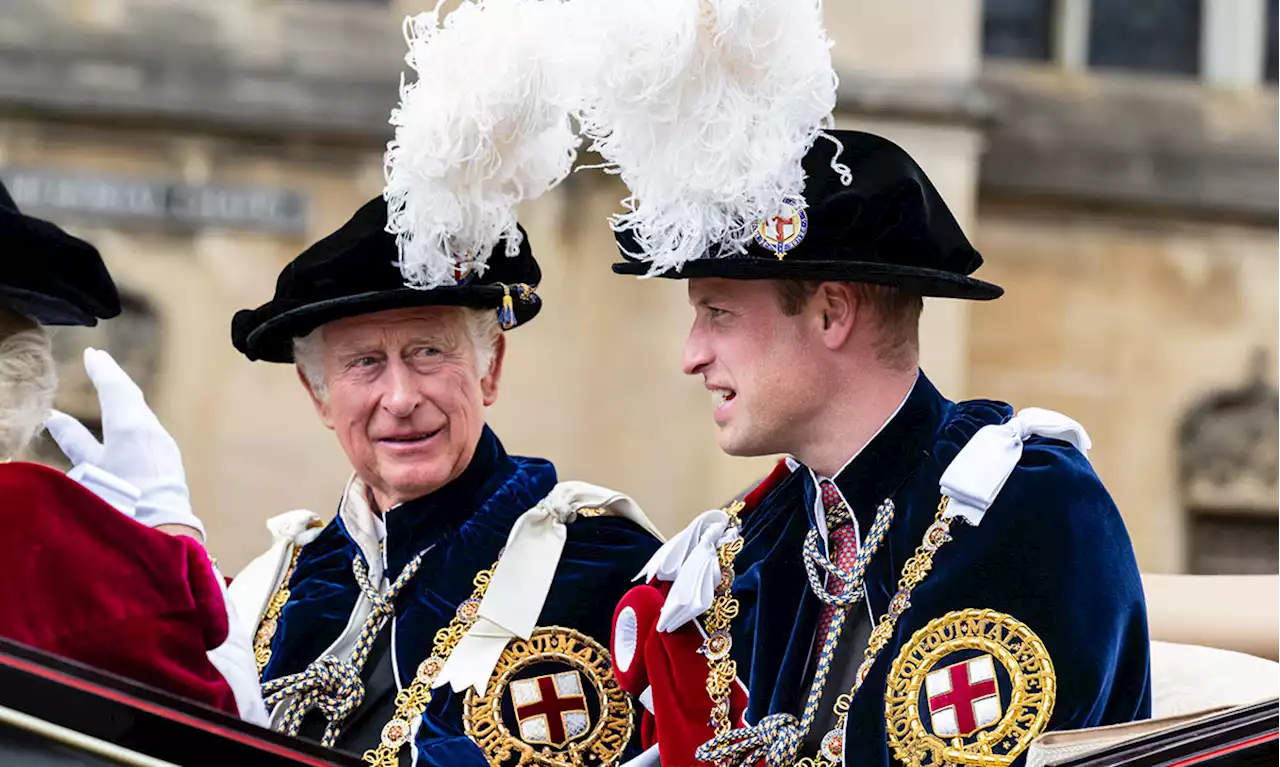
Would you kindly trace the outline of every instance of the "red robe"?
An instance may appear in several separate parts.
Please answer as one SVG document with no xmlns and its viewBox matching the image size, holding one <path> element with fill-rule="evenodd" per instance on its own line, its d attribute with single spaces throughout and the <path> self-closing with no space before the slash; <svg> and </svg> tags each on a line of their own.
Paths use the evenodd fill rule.
<svg viewBox="0 0 1280 767">
<path fill-rule="evenodd" d="M 705 764 L 695 758 L 696 748 L 714 738 L 715 731 L 711 722 L 712 702 L 706 691 L 709 669 L 707 659 L 701 652 L 704 635 L 692 620 L 671 632 L 659 632 L 656 627 L 662 607 L 672 584 L 655 578 L 650 583 L 635 587 L 626 593 L 615 610 L 612 655 L 615 675 L 623 689 L 635 697 L 647 692 L 651 698 L 642 717 L 641 739 L 644 749 L 658 744 L 661 765 L 680 767 Z M 740 515 L 744 517 L 775 487 L 790 474 L 791 470 L 785 459 L 779 461 L 771 473 L 744 497 Z M 633 659 L 625 670 L 618 665 L 619 617 L 627 609 L 631 609 L 636 626 Z M 730 687 L 728 719 L 734 727 L 742 727 L 748 698 L 745 686 L 739 683 Z"/>
<path fill-rule="evenodd" d="M 0 636 L 147 684 L 236 715 L 237 709 L 232 690 L 205 655 L 222 644 L 228 635 L 228 620 L 222 594 L 203 546 L 189 538 L 161 533 L 133 521 L 60 472 L 31 462 L 0 464 Z"/>
</svg>

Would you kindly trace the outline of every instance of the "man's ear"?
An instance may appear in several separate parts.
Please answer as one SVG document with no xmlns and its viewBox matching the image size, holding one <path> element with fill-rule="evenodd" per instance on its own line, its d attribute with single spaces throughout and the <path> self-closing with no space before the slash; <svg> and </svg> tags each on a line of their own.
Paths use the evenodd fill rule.
<svg viewBox="0 0 1280 767">
<path fill-rule="evenodd" d="M 845 282 L 824 282 L 818 287 L 813 304 L 821 316 L 823 342 L 826 347 L 833 350 L 841 348 L 849 339 L 854 328 L 860 306 L 852 284 Z"/>
<path fill-rule="evenodd" d="M 320 418 L 326 427 L 330 429 L 334 428 L 331 419 L 331 415 L 326 398 L 319 396 L 315 390 L 311 382 L 305 374 L 300 366 L 295 364 L 295 371 L 300 381 L 307 392 Z"/>
<path fill-rule="evenodd" d="M 495 403 L 498 395 L 505 354 L 505 333 L 499 333 L 494 343 L 494 350 L 490 364 L 488 373 L 482 377 L 480 382 L 484 406 L 488 407 Z"/>
</svg>

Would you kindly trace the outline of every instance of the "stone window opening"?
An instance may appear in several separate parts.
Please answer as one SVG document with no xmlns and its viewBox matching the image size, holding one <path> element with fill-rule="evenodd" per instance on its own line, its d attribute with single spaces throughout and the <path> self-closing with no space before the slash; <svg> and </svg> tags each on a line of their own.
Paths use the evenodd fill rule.
<svg viewBox="0 0 1280 767">
<path fill-rule="evenodd" d="M 1181 78 L 1198 78 L 1211 85 L 1226 87 L 1252 87 L 1275 82 L 1276 40 L 1276 0 L 984 0 L 982 50 L 985 58 L 1040 62 L 1069 71 L 1134 72 Z"/>
</svg>

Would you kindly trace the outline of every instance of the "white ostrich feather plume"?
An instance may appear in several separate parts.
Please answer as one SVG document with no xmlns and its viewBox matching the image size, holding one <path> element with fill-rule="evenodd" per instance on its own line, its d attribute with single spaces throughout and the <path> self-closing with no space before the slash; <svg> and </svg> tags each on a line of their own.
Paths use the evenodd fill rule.
<svg viewBox="0 0 1280 767">
<path fill-rule="evenodd" d="M 569 174 L 580 142 L 568 116 L 577 88 L 559 77 L 544 55 L 558 36 L 562 5 L 531 0 L 468 0 L 441 20 L 440 8 L 405 19 L 406 63 L 418 76 L 410 83 L 402 75 L 399 104 L 390 115 L 396 133 L 385 154 L 387 231 L 396 235 L 405 284 L 422 289 L 455 283 L 454 268 L 465 261 L 481 274 L 494 247 L 505 238 L 507 256 L 516 255 L 520 245 L 514 207 L 549 190 Z"/>
<path fill-rule="evenodd" d="M 759 221 L 779 214 L 784 196 L 800 197 L 805 179 L 800 162 L 824 126 L 828 127 L 835 104 L 837 79 L 831 63 L 830 41 L 823 26 L 821 0 L 647 0 L 643 3 L 614 0 L 568 0 L 576 9 L 574 23 L 586 23 L 611 49 L 595 53 L 601 63 L 581 106 L 582 131 L 605 160 L 604 170 L 620 175 L 631 192 L 611 226 L 633 233 L 653 274 L 702 257 L 741 253 Z"/>
</svg>

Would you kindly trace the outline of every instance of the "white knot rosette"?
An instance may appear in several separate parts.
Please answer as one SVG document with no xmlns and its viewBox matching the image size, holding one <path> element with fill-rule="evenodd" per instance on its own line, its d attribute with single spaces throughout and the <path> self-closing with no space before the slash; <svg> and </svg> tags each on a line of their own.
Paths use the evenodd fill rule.
<svg viewBox="0 0 1280 767">
<path fill-rule="evenodd" d="M 1092 442 L 1083 426 L 1065 415 L 1041 408 L 1028 408 L 1020 411 L 1006 423 L 988 425 L 978 430 L 947 467 L 940 480 L 940 492 L 950 498 L 945 518 L 960 517 L 974 526 L 979 524 L 1007 482 L 1022 456 L 1024 442 L 1034 435 L 1066 441 L 1087 457 Z"/>
<path fill-rule="evenodd" d="M 550 589 L 567 537 L 567 525 L 575 520 L 579 511 L 589 508 L 628 519 L 660 538 L 658 531 L 631 498 L 621 493 L 584 482 L 568 481 L 557 484 L 543 500 L 516 520 L 477 612 L 477 618 L 453 650 L 433 684 L 436 689 L 448 684 L 455 693 L 471 688 L 484 695 L 491 674 L 508 642 L 514 638 L 528 639 L 535 628 Z"/>
<path fill-rule="evenodd" d="M 722 510 L 709 510 L 701 514 L 681 532 L 661 546 L 637 577 L 647 581 L 655 579 L 672 582 L 672 586 L 663 604 L 657 624 L 657 631 L 672 632 L 707 611 L 712 605 L 715 590 L 722 578 L 717 549 L 739 538 L 738 528 L 730 526 L 730 517 Z"/>
</svg>

